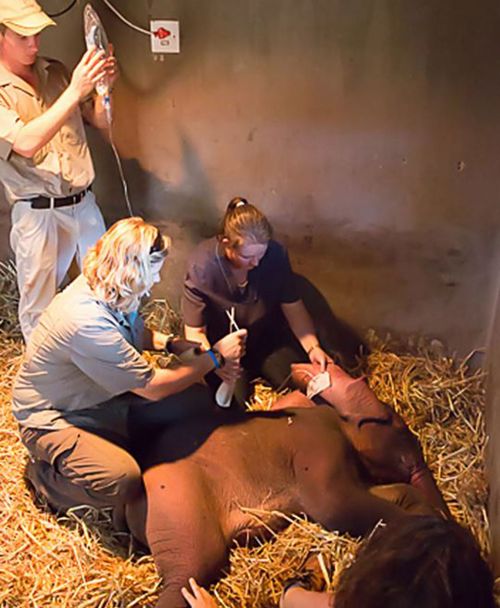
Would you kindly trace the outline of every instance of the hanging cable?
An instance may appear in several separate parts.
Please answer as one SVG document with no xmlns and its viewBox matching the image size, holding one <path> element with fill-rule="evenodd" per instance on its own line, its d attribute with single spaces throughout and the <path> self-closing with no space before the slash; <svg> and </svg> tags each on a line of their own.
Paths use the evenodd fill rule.
<svg viewBox="0 0 500 608">
<path fill-rule="evenodd" d="M 105 113 L 105 117 L 108 129 L 109 142 L 112 148 L 118 168 L 120 179 L 122 184 L 124 197 L 130 217 L 134 215 L 128 192 L 128 188 L 120 157 L 113 138 L 112 114 L 110 82 L 108 77 L 104 76 L 95 84 L 95 90 L 99 98 L 102 105 L 102 109 Z M 95 48 L 105 53 L 109 58 L 109 41 L 99 16 L 89 2 L 84 9 L 83 18 L 84 34 L 86 45 L 88 50 Z"/>
<path fill-rule="evenodd" d="M 137 31 L 151 37 L 151 32 L 141 27 L 134 24 L 127 19 L 113 6 L 109 0 L 102 0 L 107 7 L 122 21 L 128 26 Z"/>
<path fill-rule="evenodd" d="M 128 186 L 123 169 L 121 160 L 117 149 L 112 136 L 112 130 L 111 123 L 109 123 L 109 139 L 111 147 L 115 156 L 116 162 L 118 167 L 120 179 L 122 184 L 123 192 L 128 211 L 130 216 L 134 216 L 134 214 L 130 200 L 128 190 Z"/>
<path fill-rule="evenodd" d="M 50 14 L 52 13 L 46 13 L 49 17 L 54 18 L 60 17 L 61 16 L 72 9 L 76 4 L 77 0 L 71 0 L 70 4 L 64 9 L 56 13 Z"/>
</svg>

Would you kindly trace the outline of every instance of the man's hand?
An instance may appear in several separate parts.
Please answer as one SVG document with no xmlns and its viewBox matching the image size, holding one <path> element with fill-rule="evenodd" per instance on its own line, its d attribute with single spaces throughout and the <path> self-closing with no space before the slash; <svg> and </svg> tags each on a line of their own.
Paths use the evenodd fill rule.
<svg viewBox="0 0 500 608">
<path fill-rule="evenodd" d="M 185 587 L 182 588 L 181 593 L 188 604 L 193 608 L 217 608 L 217 604 L 210 594 L 203 588 L 199 586 L 193 578 L 189 578 L 189 583 L 191 586 L 191 590 Z"/>
<path fill-rule="evenodd" d="M 103 78 L 107 77 L 108 72 L 106 67 L 110 58 L 106 58 L 104 51 L 93 47 L 84 54 L 72 73 L 71 80 L 68 88 L 77 98 L 79 102 L 91 93 L 97 83 Z"/>
<path fill-rule="evenodd" d="M 105 67 L 109 86 L 111 92 L 119 76 L 119 70 L 118 63 L 114 54 L 114 48 L 111 42 L 108 46 L 108 55 L 106 59 Z"/>
</svg>

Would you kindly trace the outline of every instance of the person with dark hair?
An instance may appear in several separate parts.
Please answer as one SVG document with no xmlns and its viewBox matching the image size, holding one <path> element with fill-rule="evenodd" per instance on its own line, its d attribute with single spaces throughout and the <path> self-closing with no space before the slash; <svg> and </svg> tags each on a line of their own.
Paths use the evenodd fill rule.
<svg viewBox="0 0 500 608">
<path fill-rule="evenodd" d="M 330 359 L 320 344 L 311 318 L 298 294 L 295 276 L 291 268 L 286 249 L 272 238 L 272 228 L 266 217 L 244 198 L 236 197 L 229 202 L 218 236 L 201 242 L 189 259 L 182 302 L 186 338 L 200 343 L 206 349 L 229 330 L 229 315 L 232 311 L 238 327 L 248 329 L 246 355 L 242 362 L 243 373 L 235 387 L 235 398 L 241 405 L 250 395 L 250 382 L 257 377 L 265 377 L 276 389 L 286 380 L 292 362 L 309 360 L 324 369 Z M 226 380 L 224 372 L 218 369 L 217 374 L 221 380 Z"/>
<path fill-rule="evenodd" d="M 352 608 L 353 604 L 369 608 L 494 608 L 493 579 L 490 569 L 482 557 L 478 546 L 470 532 L 454 521 L 427 516 L 408 517 L 404 522 L 395 522 L 377 530 L 369 541 L 361 548 L 355 561 L 342 575 L 335 593 L 335 608 Z M 293 604 L 287 604 L 288 608 L 294 608 Z"/>
<path fill-rule="evenodd" d="M 360 549 L 353 564 L 342 572 L 338 585 L 333 593 L 316 592 L 305 588 L 302 582 L 294 582 L 285 586 L 280 603 L 281 608 L 495 608 L 492 573 L 482 556 L 475 540 L 468 531 L 455 522 L 431 516 L 414 516 L 380 527 Z M 216 608 L 217 604 L 209 594 L 191 578 L 190 583 L 191 589 L 183 588 L 184 597 L 192 608 Z"/>
</svg>

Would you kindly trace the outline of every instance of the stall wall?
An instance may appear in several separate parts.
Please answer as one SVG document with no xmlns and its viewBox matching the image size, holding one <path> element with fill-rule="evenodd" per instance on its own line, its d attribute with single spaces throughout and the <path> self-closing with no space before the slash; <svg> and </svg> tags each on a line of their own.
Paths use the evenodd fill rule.
<svg viewBox="0 0 500 608">
<path fill-rule="evenodd" d="M 488 338 L 488 352 L 486 370 L 488 374 L 487 387 L 487 429 L 489 437 L 488 450 L 488 474 L 490 485 L 489 512 L 493 559 L 496 577 L 500 576 L 500 274 L 498 270 L 500 266 L 500 241 L 499 248 L 496 258 L 497 277 L 496 286 L 496 293 L 492 308 L 491 323 Z"/>
<path fill-rule="evenodd" d="M 122 0 L 113 2 L 131 22 L 147 26 L 150 17 L 179 19 L 181 28 L 181 54 L 154 61 L 147 38 L 124 25 L 100 0 L 94 0 L 120 61 L 122 77 L 114 92 L 115 109 L 114 138 L 123 161 L 135 212 L 164 225 L 174 238 L 174 251 L 158 293 L 177 303 L 185 260 L 194 243 L 214 231 L 227 201 L 234 195 L 248 196 L 270 217 L 278 236 L 288 244 L 294 265 L 320 289 L 337 315 L 360 330 L 370 327 L 437 336 L 462 353 L 484 345 L 493 291 L 495 236 L 499 218 L 500 164 L 500 48 L 500 6 L 496 0 L 420 0 L 348 0 Z M 95 188 L 108 222 L 127 214 L 112 152 L 100 135 L 89 133 L 98 175 Z M 72 11 L 60 18 L 58 28 L 44 33 L 44 51 L 73 65 L 83 50 L 80 2 Z M 3 205 L 3 230 L 7 233 L 7 207 Z"/>
</svg>

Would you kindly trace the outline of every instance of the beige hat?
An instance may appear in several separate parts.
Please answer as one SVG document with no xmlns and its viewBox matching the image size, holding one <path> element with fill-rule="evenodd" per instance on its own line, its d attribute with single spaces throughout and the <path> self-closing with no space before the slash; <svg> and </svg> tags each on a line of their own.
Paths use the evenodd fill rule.
<svg viewBox="0 0 500 608">
<path fill-rule="evenodd" d="M 47 15 L 43 12 L 41 8 L 35 0 L 0 0 L 0 24 L 4 25 L 18 34 L 25 36 L 36 35 L 46 27 L 52 25 L 56 23 Z"/>
</svg>

